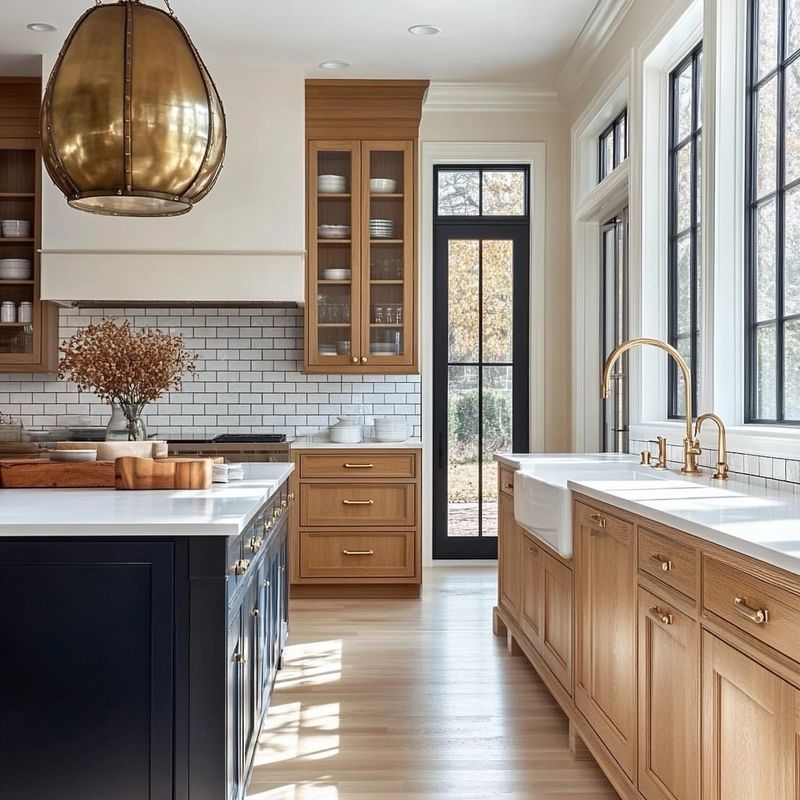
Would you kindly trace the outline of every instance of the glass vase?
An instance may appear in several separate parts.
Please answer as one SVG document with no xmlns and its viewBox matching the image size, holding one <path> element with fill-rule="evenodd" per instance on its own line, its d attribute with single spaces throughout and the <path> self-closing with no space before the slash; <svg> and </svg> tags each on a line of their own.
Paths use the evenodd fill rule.
<svg viewBox="0 0 800 800">
<path fill-rule="evenodd" d="M 112 414 L 106 429 L 106 441 L 147 441 L 147 431 L 142 416 L 142 407 L 113 403 L 112 408 Z"/>
</svg>

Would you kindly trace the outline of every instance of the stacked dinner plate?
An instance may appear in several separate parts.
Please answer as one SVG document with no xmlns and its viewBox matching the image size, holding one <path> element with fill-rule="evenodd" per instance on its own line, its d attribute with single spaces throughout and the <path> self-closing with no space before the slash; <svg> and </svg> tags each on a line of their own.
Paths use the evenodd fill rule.
<svg viewBox="0 0 800 800">
<path fill-rule="evenodd" d="M 31 222 L 26 220 L 2 220 L 0 223 L 0 233 L 3 237 L 10 238 L 30 238 L 32 229 Z"/>
<path fill-rule="evenodd" d="M 346 239 L 350 237 L 351 227 L 347 225 L 318 225 L 318 236 L 322 239 Z"/>
<path fill-rule="evenodd" d="M 0 259 L 0 280 L 31 280 L 33 273 L 33 265 L 31 259 L 8 258 Z"/>
<path fill-rule="evenodd" d="M 346 176 L 334 175 L 318 175 L 318 192 L 322 194 L 343 193 L 347 192 L 347 180 Z"/>
<path fill-rule="evenodd" d="M 369 219 L 370 237 L 373 238 L 384 238 L 389 239 L 394 238 L 395 225 L 393 221 L 389 219 Z"/>
</svg>

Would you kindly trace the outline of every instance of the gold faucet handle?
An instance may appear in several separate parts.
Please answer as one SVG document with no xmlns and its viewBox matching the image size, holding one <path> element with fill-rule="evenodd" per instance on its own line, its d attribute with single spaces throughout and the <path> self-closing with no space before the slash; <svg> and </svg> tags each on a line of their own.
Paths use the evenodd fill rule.
<svg viewBox="0 0 800 800">
<path fill-rule="evenodd" d="M 716 464 L 716 471 L 712 477 L 716 480 L 726 480 L 729 478 L 728 471 L 729 473 L 729 468 L 727 463 L 723 461 L 718 461 Z"/>
<path fill-rule="evenodd" d="M 650 466 L 651 462 L 652 455 L 649 449 L 644 449 L 646 450 L 641 451 L 641 459 L 640 464 Z"/>
<path fill-rule="evenodd" d="M 657 463 L 652 465 L 654 469 L 665 470 L 667 469 L 667 439 L 663 436 L 657 436 L 656 439 L 649 440 L 649 444 L 656 444 L 658 447 Z"/>
</svg>

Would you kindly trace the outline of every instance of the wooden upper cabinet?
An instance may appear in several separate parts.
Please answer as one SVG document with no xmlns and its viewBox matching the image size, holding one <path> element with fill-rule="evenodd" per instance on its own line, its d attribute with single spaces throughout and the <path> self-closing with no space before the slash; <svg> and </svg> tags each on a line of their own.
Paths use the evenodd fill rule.
<svg viewBox="0 0 800 800">
<path fill-rule="evenodd" d="M 798 770 L 800 727 L 798 723 L 798 691 L 766 668 L 709 633 L 704 633 L 703 645 L 703 800 L 798 800 L 800 793 Z"/>
<path fill-rule="evenodd" d="M 0 78 L 0 220 L 23 220 L 31 223 L 28 236 L 3 237 L 0 230 L 0 262 L 5 268 L 0 274 L 0 302 L 14 303 L 15 320 L 0 322 L 0 372 L 51 372 L 57 366 L 58 312 L 56 306 L 40 301 L 41 195 L 42 168 L 38 131 L 38 120 L 41 89 L 38 79 L 18 78 Z M 27 272 L 5 273 L 12 259 L 27 266 Z M 30 303 L 30 320 L 27 313 L 19 314 L 22 303 Z"/>
<path fill-rule="evenodd" d="M 627 775 L 633 779 L 636 741 L 636 571 L 634 526 L 630 522 L 580 503 L 575 503 L 575 567 L 577 647 L 576 704 Z"/>
<path fill-rule="evenodd" d="M 307 372 L 346 373 L 411 373 L 418 372 L 416 228 L 417 200 L 416 172 L 418 127 L 427 81 L 306 81 L 306 132 L 308 144 L 307 233 L 308 237 L 305 366 Z"/>
</svg>

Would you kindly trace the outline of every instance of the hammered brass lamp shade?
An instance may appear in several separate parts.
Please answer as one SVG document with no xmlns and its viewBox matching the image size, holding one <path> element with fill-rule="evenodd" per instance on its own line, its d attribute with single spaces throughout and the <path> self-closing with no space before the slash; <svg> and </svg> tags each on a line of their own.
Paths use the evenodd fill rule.
<svg viewBox="0 0 800 800">
<path fill-rule="evenodd" d="M 43 99 L 41 126 L 43 159 L 49 175 L 72 207 L 93 213 L 137 217 L 170 216 L 186 213 L 211 190 L 221 169 L 225 151 L 226 129 L 222 103 L 209 74 L 183 26 L 171 14 L 135 0 L 123 0 L 118 3 L 94 6 L 79 19 L 66 41 L 50 76 Z"/>
</svg>

